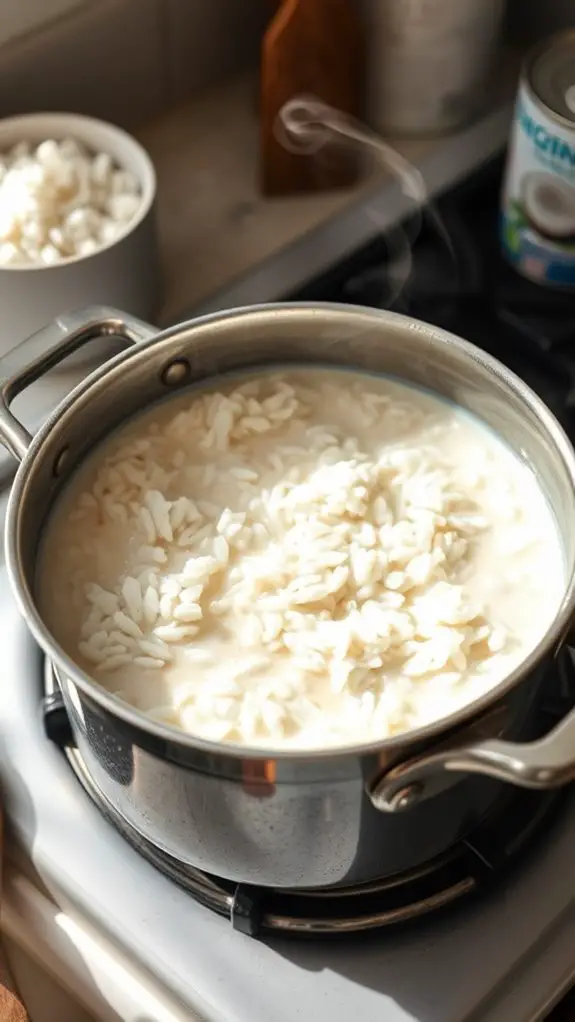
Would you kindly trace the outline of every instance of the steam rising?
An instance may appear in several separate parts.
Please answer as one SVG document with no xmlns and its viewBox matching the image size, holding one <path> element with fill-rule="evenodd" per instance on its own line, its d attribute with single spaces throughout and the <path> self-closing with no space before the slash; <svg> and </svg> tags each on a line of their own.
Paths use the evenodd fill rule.
<svg viewBox="0 0 575 1022">
<path fill-rule="evenodd" d="M 413 267 L 412 249 L 422 227 L 424 214 L 431 221 L 453 264 L 454 273 L 459 273 L 455 250 L 442 218 L 430 200 L 424 179 L 420 171 L 390 145 L 363 125 L 312 96 L 297 96 L 283 105 L 275 126 L 276 138 L 287 151 L 303 155 L 314 155 L 327 146 L 337 144 L 357 146 L 372 152 L 397 182 L 404 196 L 414 204 L 416 212 L 409 210 L 410 226 L 409 235 L 404 225 L 390 225 L 375 207 L 368 210 L 370 218 L 385 236 L 389 255 L 386 267 L 386 280 L 390 287 L 385 301 L 390 306 L 397 302 L 410 278 Z"/>
</svg>

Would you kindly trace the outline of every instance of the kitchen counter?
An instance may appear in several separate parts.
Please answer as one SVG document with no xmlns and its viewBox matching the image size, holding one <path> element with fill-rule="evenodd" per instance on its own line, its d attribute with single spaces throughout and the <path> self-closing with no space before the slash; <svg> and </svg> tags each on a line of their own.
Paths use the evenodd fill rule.
<svg viewBox="0 0 575 1022">
<path fill-rule="evenodd" d="M 382 175 L 380 168 L 372 168 L 355 187 L 336 192 L 268 200 L 258 194 L 258 160 L 257 81 L 249 74 L 175 110 L 144 129 L 139 136 L 153 158 L 158 174 L 158 215 L 164 278 L 165 298 L 161 316 L 164 322 L 176 320 L 182 311 L 204 300 L 228 281 L 249 269 L 333 215 L 375 186 Z M 404 148 L 409 158 L 416 160 L 432 143 L 409 143 Z"/>
<path fill-rule="evenodd" d="M 342 191 L 277 199 L 263 199 L 258 190 L 258 150 L 257 81 L 253 73 L 227 83 L 145 126 L 138 135 L 152 156 L 158 173 L 158 215 L 164 282 L 164 302 L 159 319 L 163 324 L 177 321 L 234 280 L 380 188 L 387 177 L 385 169 L 374 161 L 356 186 Z M 500 107 L 514 95 L 518 61 L 517 54 L 508 52 L 503 60 L 495 90 L 494 107 Z M 458 138 L 394 142 L 395 147 L 416 166 Z"/>
</svg>

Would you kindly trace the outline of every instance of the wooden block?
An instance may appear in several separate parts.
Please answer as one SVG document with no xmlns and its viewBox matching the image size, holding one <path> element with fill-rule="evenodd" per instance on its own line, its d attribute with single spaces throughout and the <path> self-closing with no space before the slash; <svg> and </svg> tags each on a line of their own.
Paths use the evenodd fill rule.
<svg viewBox="0 0 575 1022">
<path fill-rule="evenodd" d="M 339 146 L 328 147 L 313 155 L 294 153 L 286 150 L 276 136 L 277 117 L 284 103 L 297 95 L 312 95 L 347 114 L 359 116 L 361 111 L 363 46 L 360 21 L 354 0 L 283 0 L 264 37 L 262 51 L 260 110 L 261 122 L 261 189 L 265 195 L 284 195 L 345 187 L 357 181 L 360 158 L 353 149 Z"/>
</svg>

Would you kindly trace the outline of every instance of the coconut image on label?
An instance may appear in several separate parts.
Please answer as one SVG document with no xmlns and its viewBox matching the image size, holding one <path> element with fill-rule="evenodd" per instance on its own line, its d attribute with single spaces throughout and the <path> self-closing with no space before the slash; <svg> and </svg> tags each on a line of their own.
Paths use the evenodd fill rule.
<svg viewBox="0 0 575 1022">
<path fill-rule="evenodd" d="M 501 251 L 507 262 L 523 276 L 536 283 L 560 289 L 575 290 L 575 27 L 540 43 L 528 54 L 522 70 L 506 162 L 500 220 Z"/>
<path fill-rule="evenodd" d="M 522 212 L 524 219 L 524 225 L 532 227 L 540 236 L 558 244 L 575 244 L 575 188 L 556 176 L 543 172 L 532 172 L 524 176 L 522 183 L 520 208 L 517 212 Z"/>
</svg>

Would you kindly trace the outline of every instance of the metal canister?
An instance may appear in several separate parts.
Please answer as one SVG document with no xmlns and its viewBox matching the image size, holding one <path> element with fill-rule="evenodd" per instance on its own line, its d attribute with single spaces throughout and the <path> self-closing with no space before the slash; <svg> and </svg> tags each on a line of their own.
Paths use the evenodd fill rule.
<svg viewBox="0 0 575 1022">
<path fill-rule="evenodd" d="M 371 127 L 383 133 L 408 136 L 439 134 L 453 129 L 476 116 L 489 100 L 488 82 L 490 69 L 498 47 L 504 4 L 503 0 L 363 0 L 367 31 L 366 115 Z"/>
<path fill-rule="evenodd" d="M 521 274 L 541 284 L 558 288 L 575 289 L 575 30 L 568 30 L 537 46 L 527 57 L 520 81 L 510 142 L 502 199 L 501 222 L 501 241 L 504 255 Z"/>
</svg>

